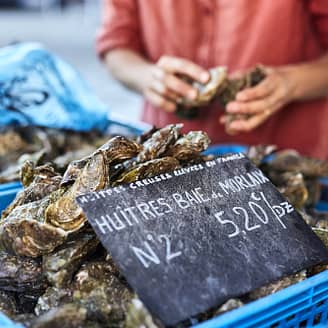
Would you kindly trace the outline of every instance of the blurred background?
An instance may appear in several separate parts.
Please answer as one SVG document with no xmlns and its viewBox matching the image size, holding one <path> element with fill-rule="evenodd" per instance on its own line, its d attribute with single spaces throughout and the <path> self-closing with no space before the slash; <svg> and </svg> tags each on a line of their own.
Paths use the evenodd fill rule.
<svg viewBox="0 0 328 328">
<path fill-rule="evenodd" d="M 99 60 L 95 51 L 95 37 L 101 21 L 101 14 L 102 0 L 0 0 L 0 46 L 4 46 L 10 43 L 20 41 L 39 41 L 56 54 L 76 68 L 93 88 L 97 95 L 107 104 L 114 115 L 133 121 L 138 120 L 141 104 L 141 97 L 125 89 L 112 79 Z"/>
</svg>

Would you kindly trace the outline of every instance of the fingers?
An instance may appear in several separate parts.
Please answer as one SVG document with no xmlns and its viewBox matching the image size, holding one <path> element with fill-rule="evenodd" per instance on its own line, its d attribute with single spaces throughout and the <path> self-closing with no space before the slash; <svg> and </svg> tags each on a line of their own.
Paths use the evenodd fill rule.
<svg viewBox="0 0 328 328">
<path fill-rule="evenodd" d="M 155 78 L 154 84 L 157 84 L 157 91 L 161 94 L 166 95 L 171 92 L 180 96 L 186 97 L 192 100 L 196 98 L 198 93 L 196 89 L 186 82 L 170 73 L 168 73 L 161 69 L 157 69 L 153 71 L 154 80 Z"/>
<path fill-rule="evenodd" d="M 257 114 L 263 112 L 268 109 L 275 109 L 279 107 L 280 105 L 280 101 L 278 95 L 274 94 L 270 96 L 259 100 L 248 102 L 232 102 L 228 104 L 226 109 L 228 113 L 235 114 Z"/>
<path fill-rule="evenodd" d="M 226 117 L 221 118 L 220 121 L 221 123 L 226 124 L 226 129 L 227 133 L 233 135 L 244 132 L 249 132 L 261 125 L 262 123 L 268 119 L 268 117 L 272 115 L 272 113 L 269 109 L 259 114 L 251 116 L 246 119 L 237 119 L 232 121 L 227 124 L 228 121 Z"/>
<path fill-rule="evenodd" d="M 247 132 L 251 131 L 263 123 L 271 114 L 271 112 L 267 111 L 260 114 L 249 117 L 247 120 L 237 120 L 230 123 L 229 128 L 231 130 L 235 132 Z"/>
<path fill-rule="evenodd" d="M 209 72 L 205 70 L 201 67 L 188 60 L 180 58 L 168 56 L 162 56 L 158 62 L 157 65 L 167 71 L 173 74 L 180 74 L 185 75 L 196 81 L 201 83 L 207 83 L 210 77 Z"/>
<path fill-rule="evenodd" d="M 176 104 L 175 102 L 168 99 L 155 92 L 154 90 L 150 89 L 149 89 L 145 91 L 145 96 L 148 101 L 153 105 L 157 107 L 161 108 L 166 111 L 171 113 L 175 111 L 176 109 Z"/>
<path fill-rule="evenodd" d="M 263 81 L 256 86 L 251 88 L 244 89 L 244 90 L 237 93 L 236 98 L 237 101 L 250 101 L 260 99 L 266 97 L 272 93 L 275 89 L 276 87 L 276 83 L 275 78 L 271 76 L 267 76 Z"/>
</svg>

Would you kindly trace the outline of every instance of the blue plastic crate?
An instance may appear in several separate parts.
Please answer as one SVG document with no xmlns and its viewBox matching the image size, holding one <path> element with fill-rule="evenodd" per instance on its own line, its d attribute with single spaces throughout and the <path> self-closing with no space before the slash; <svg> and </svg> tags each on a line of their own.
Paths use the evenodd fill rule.
<svg viewBox="0 0 328 328">
<path fill-rule="evenodd" d="M 198 328 L 276 328 L 316 327 L 319 328 L 328 327 L 328 271 L 325 271 L 304 281 L 289 287 L 281 291 L 248 304 L 242 307 L 202 323 L 194 326 Z M 241 145 L 216 145 L 209 147 L 205 154 L 222 155 L 228 153 L 245 152 L 248 147 Z M 0 188 L 0 211 L 2 206 L 6 207 L 10 201 L 4 205 L 4 201 L 14 197 L 17 191 L 17 182 L 6 188 Z M 0 313 L 0 328 L 21 328 L 22 326 L 13 323 Z M 323 210 L 328 210 L 324 202 L 321 202 L 317 205 Z M 144 129 L 140 127 L 135 130 L 136 134 L 141 133 Z M 2 198 L 2 192 L 7 195 L 7 198 Z M 127 126 L 122 123 L 123 128 Z"/>
<path fill-rule="evenodd" d="M 0 214 L 14 199 L 16 195 L 21 189 L 22 187 L 20 183 L 18 182 L 12 182 L 14 183 L 9 183 L 0 185 Z"/>
<path fill-rule="evenodd" d="M 328 270 L 291 286 L 272 295 L 270 295 L 248 304 L 240 308 L 226 313 L 202 323 L 194 326 L 198 328 L 271 328 L 321 327 L 328 327 Z"/>
</svg>

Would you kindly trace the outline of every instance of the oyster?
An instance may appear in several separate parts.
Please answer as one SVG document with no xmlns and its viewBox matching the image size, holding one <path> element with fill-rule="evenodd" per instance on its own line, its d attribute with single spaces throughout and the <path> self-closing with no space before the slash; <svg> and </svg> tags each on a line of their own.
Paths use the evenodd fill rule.
<svg viewBox="0 0 328 328">
<path fill-rule="evenodd" d="M 200 153 L 208 148 L 210 141 L 208 136 L 205 132 L 199 131 L 191 131 L 184 135 L 177 140 L 168 150 L 165 154 L 167 156 L 171 156 L 175 158 L 181 162 L 190 162 L 201 157 Z"/>
<path fill-rule="evenodd" d="M 14 294 L 6 292 L 0 291 L 0 312 L 4 313 L 7 316 L 11 318 L 18 313 L 18 307 Z"/>
<path fill-rule="evenodd" d="M 48 196 L 41 200 L 22 205 L 15 208 L 12 211 L 4 220 L 0 221 L 0 246 L 9 252 L 23 256 L 37 257 L 51 252 L 65 241 L 67 237 L 67 233 L 63 230 L 53 226 L 44 222 L 44 213 L 49 204 L 50 196 Z"/>
<path fill-rule="evenodd" d="M 271 161 L 270 166 L 273 169 L 279 171 L 297 172 L 302 174 L 307 177 L 320 177 L 328 175 L 328 162 L 322 160 L 311 158 L 301 156 L 298 152 L 289 150 L 284 150 L 286 151 L 281 151 L 276 154 L 275 158 Z"/>
<path fill-rule="evenodd" d="M 151 315 L 147 309 L 141 301 L 136 297 L 131 300 L 131 301 L 129 305 L 127 306 L 127 310 L 126 317 L 124 325 L 125 328 L 134 328 L 138 327 L 149 328 L 159 328 L 159 327 L 154 321 Z"/>
<path fill-rule="evenodd" d="M 301 173 L 288 172 L 284 173 L 280 173 L 278 179 L 276 176 L 274 179 L 272 174 L 269 176 L 277 187 L 278 189 L 288 200 L 295 208 L 300 209 L 305 205 L 308 199 L 308 190 L 306 187 L 304 179 Z"/>
<path fill-rule="evenodd" d="M 62 287 L 70 284 L 73 274 L 77 271 L 79 267 L 90 255 L 94 253 L 99 243 L 99 241 L 93 233 L 82 233 L 75 236 L 73 240 L 69 240 L 53 253 L 43 256 L 43 270 L 49 283 L 56 287 Z"/>
<path fill-rule="evenodd" d="M 250 146 L 247 151 L 246 154 L 249 159 L 256 165 L 259 166 L 263 161 L 266 157 L 272 154 L 277 150 L 277 146 L 273 145 L 258 145 L 256 146 Z"/>
<path fill-rule="evenodd" d="M 226 79 L 219 89 L 217 94 L 217 98 L 223 107 L 226 107 L 228 103 L 235 100 L 237 93 L 243 90 L 248 88 L 253 87 L 260 83 L 266 76 L 265 72 L 261 66 L 257 66 L 245 74 L 240 78 L 230 79 Z M 231 122 L 235 120 L 246 119 L 250 116 L 249 115 L 243 114 L 236 114 L 226 113 L 227 118 L 225 123 L 227 128 Z"/>
<path fill-rule="evenodd" d="M 231 101 L 235 100 L 237 93 L 244 89 L 256 86 L 258 84 L 267 76 L 261 66 L 257 66 L 249 71 L 240 78 L 226 79 L 219 89 L 217 93 L 217 97 L 222 105 L 225 106 Z"/>
<path fill-rule="evenodd" d="M 241 300 L 237 299 L 230 299 L 223 304 L 215 311 L 213 316 L 219 315 L 232 310 L 242 307 L 244 304 Z"/>
<path fill-rule="evenodd" d="M 303 270 L 293 275 L 285 277 L 276 282 L 272 283 L 269 284 L 259 288 L 247 294 L 247 298 L 251 300 L 256 300 L 260 298 L 265 296 L 270 295 L 287 287 L 294 284 L 304 280 L 306 279 L 306 270 Z"/>
<path fill-rule="evenodd" d="M 172 145 L 176 142 L 180 135 L 180 131 L 183 126 L 182 124 L 171 124 L 173 125 L 168 125 L 152 134 L 152 136 L 146 140 L 143 144 L 143 148 L 139 154 L 137 158 L 137 162 L 143 162 L 155 159 L 162 156 L 168 149 Z"/>
<path fill-rule="evenodd" d="M 101 147 L 89 157 L 74 166 L 69 167 L 69 173 L 64 175 L 65 179 L 63 183 L 67 183 L 71 180 L 75 180 L 73 184 L 67 192 L 54 203 L 50 204 L 45 213 L 46 218 L 46 222 L 55 226 L 71 232 L 76 231 L 82 228 L 86 222 L 86 218 L 82 210 L 78 205 L 75 198 L 83 193 L 95 191 L 103 189 L 109 185 L 109 168 L 116 163 L 120 162 L 135 156 L 139 152 L 140 146 L 134 142 L 122 137 L 114 137 Z"/>
<path fill-rule="evenodd" d="M 319 228 L 312 228 L 312 229 L 321 240 L 324 244 L 327 248 L 328 246 L 328 230 Z"/>
<path fill-rule="evenodd" d="M 79 328 L 83 327 L 86 320 L 86 315 L 87 311 L 82 307 L 76 304 L 69 303 L 58 307 L 54 308 L 38 317 L 34 321 L 32 325 L 33 328 Z"/>
<path fill-rule="evenodd" d="M 25 188 L 17 194 L 13 202 L 4 210 L 2 214 L 2 218 L 6 217 L 18 206 L 42 199 L 58 189 L 61 181 L 61 176 L 57 174 L 54 170 L 50 165 L 46 165 L 35 168 L 31 162 L 26 162 L 23 167 L 22 172 L 22 176 L 21 180 Z M 34 180 L 31 182 L 30 180 Z"/>
<path fill-rule="evenodd" d="M 72 290 L 68 288 L 64 288 L 48 287 L 44 294 L 40 296 L 37 302 L 35 309 L 35 313 L 38 317 L 44 313 L 48 312 L 50 309 L 55 308 L 67 303 L 71 303 L 72 301 Z"/>
<path fill-rule="evenodd" d="M 76 231 L 83 227 L 86 221 L 86 218 L 82 210 L 78 205 L 75 199 L 77 196 L 88 191 L 95 191 L 106 188 L 107 182 L 108 170 L 103 153 L 99 153 L 90 159 L 90 160 L 83 169 L 82 172 L 69 190 L 55 202 L 49 205 L 45 213 L 45 222 L 54 226 L 65 230 L 66 231 Z"/>
<path fill-rule="evenodd" d="M 77 274 L 75 278 L 73 298 L 74 302 L 79 304 L 87 309 L 87 319 L 102 322 L 110 322 L 114 325 L 116 323 L 123 322 L 125 317 L 127 306 L 133 296 L 131 291 L 113 273 L 114 269 L 112 264 L 106 261 L 94 261 L 84 265 Z"/>
<path fill-rule="evenodd" d="M 0 254 L 0 290 L 5 291 L 17 292 L 21 293 L 24 292 L 28 292 L 45 289 L 47 285 L 42 273 L 41 263 L 37 260 L 29 258 L 19 257 L 14 255 L 10 255 L 2 251 Z"/>
<path fill-rule="evenodd" d="M 198 91 L 196 99 L 191 100 L 191 99 L 184 97 L 178 100 L 178 107 L 176 113 L 179 116 L 183 118 L 192 118 L 197 116 L 198 112 L 196 108 L 204 106 L 209 104 L 213 100 L 222 84 L 224 83 L 227 77 L 227 68 L 219 66 L 209 70 L 210 80 L 206 84 L 202 84 L 198 82 L 193 82 L 192 86 Z"/>
<path fill-rule="evenodd" d="M 144 163 L 138 164 L 133 168 L 127 172 L 125 172 L 120 176 L 116 180 L 112 185 L 115 186 L 119 184 L 125 183 L 129 183 L 134 182 L 141 179 L 150 178 L 155 176 L 161 174 L 173 171 L 179 167 L 179 162 L 173 157 L 164 157 L 158 159 L 150 160 Z"/>
</svg>

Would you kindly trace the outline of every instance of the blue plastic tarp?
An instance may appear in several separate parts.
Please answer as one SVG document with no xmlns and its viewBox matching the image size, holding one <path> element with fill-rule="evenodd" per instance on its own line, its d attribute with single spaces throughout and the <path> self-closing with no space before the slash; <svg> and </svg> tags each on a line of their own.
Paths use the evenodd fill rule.
<svg viewBox="0 0 328 328">
<path fill-rule="evenodd" d="M 94 129 L 103 130 L 107 127 L 108 108 L 102 103 L 80 75 L 68 64 L 48 51 L 41 45 L 37 43 L 21 43 L 0 48 L 0 126 L 15 125 L 32 125 L 62 129 L 69 129 L 79 131 L 85 131 Z"/>
</svg>

